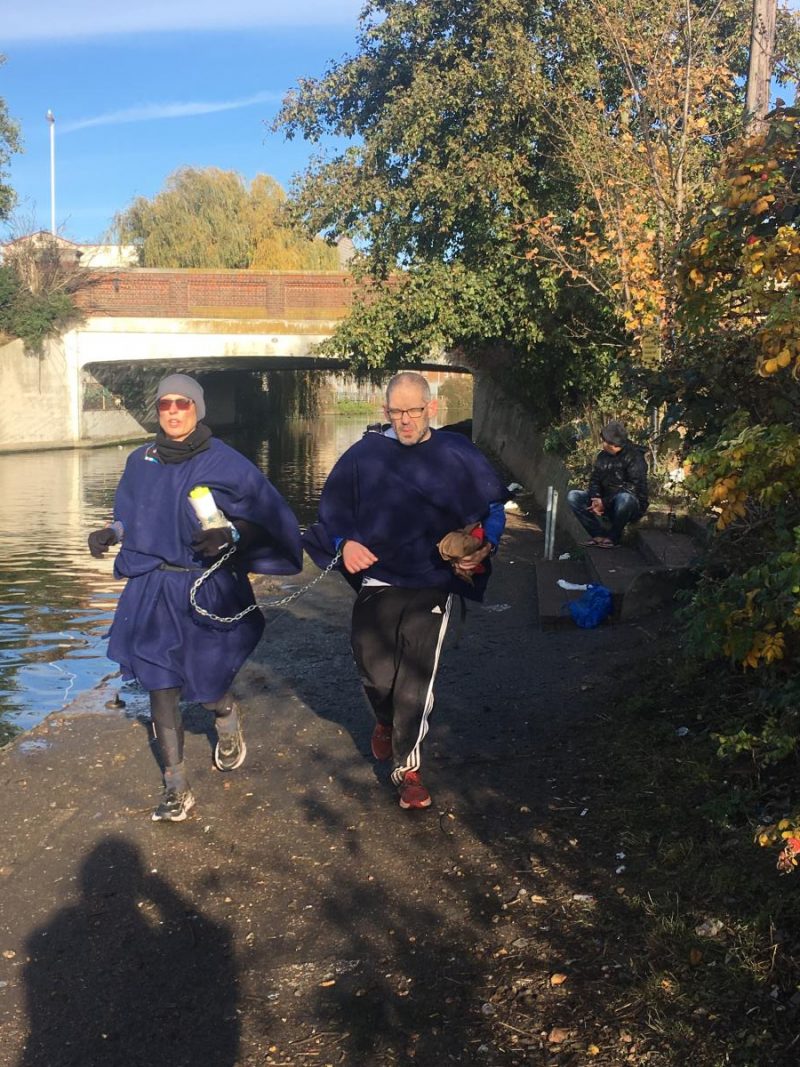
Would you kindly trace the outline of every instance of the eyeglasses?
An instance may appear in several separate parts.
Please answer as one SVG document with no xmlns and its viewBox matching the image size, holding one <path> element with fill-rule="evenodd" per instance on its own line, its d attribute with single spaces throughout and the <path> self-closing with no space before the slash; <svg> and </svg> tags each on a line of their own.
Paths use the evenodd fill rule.
<svg viewBox="0 0 800 1067">
<path fill-rule="evenodd" d="M 157 402 L 157 410 L 160 412 L 167 412 L 171 410 L 174 405 L 179 411 L 187 411 L 194 402 L 193 400 L 184 398 L 159 398 Z"/>
<path fill-rule="evenodd" d="M 412 419 L 419 419 L 424 413 L 427 405 L 419 407 L 414 407 L 407 409 L 387 408 L 386 410 L 390 419 L 395 420 L 400 420 L 404 415 L 408 415 Z"/>
</svg>

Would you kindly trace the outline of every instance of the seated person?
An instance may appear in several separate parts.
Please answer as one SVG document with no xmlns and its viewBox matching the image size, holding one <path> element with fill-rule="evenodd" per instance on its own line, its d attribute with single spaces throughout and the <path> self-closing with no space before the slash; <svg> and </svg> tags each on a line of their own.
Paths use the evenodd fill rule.
<svg viewBox="0 0 800 1067">
<path fill-rule="evenodd" d="M 595 461 L 587 491 L 573 489 L 568 492 L 567 503 L 591 538 L 583 544 L 590 547 L 613 548 L 620 544 L 625 525 L 641 518 L 648 506 L 647 468 L 643 449 L 629 441 L 625 427 L 620 421 L 612 420 L 601 430 L 602 448 Z"/>
</svg>

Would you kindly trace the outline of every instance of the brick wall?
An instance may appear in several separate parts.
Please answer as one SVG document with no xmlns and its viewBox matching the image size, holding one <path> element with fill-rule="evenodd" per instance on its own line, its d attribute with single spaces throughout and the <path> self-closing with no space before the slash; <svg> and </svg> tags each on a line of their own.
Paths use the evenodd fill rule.
<svg viewBox="0 0 800 1067">
<path fill-rule="evenodd" d="M 334 319 L 344 317 L 352 302 L 354 284 L 351 275 L 328 273 L 286 273 L 249 271 L 131 269 L 105 271 L 94 274 L 89 285 L 77 294 L 76 301 L 87 315 L 193 318 Z"/>
</svg>

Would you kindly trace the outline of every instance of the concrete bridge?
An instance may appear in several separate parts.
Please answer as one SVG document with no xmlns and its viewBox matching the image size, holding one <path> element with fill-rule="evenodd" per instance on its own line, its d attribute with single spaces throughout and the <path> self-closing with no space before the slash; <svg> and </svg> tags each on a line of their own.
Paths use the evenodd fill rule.
<svg viewBox="0 0 800 1067">
<path fill-rule="evenodd" d="M 171 370 L 200 374 L 220 423 L 232 421 L 237 401 L 237 376 L 223 372 L 298 369 L 341 370 L 344 363 L 315 355 L 315 348 L 349 312 L 356 289 L 351 275 L 343 273 L 277 272 L 222 270 L 176 270 L 131 268 L 97 271 L 75 297 L 85 321 L 48 344 L 42 359 L 24 354 L 20 341 L 0 348 L 0 450 L 61 444 L 75 444 L 143 435 L 156 381 Z M 434 361 L 426 366 L 454 371 L 463 369 Z"/>
</svg>

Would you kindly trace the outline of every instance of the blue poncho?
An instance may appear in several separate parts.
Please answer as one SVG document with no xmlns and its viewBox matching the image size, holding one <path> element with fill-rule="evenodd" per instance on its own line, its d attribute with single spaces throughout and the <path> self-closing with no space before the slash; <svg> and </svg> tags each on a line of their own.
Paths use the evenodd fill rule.
<svg viewBox="0 0 800 1067">
<path fill-rule="evenodd" d="M 147 690 L 181 687 L 184 699 L 211 703 L 225 694 L 239 668 L 258 643 L 264 627 L 263 615 L 255 609 L 233 625 L 206 620 L 190 607 L 190 588 L 208 564 L 195 556 L 190 543 L 200 528 L 187 496 L 196 485 L 209 486 L 221 511 L 231 520 L 243 519 L 262 528 L 268 539 L 241 556 L 238 552 L 198 589 L 197 603 L 221 618 L 233 616 L 255 601 L 247 573 L 292 574 L 302 569 L 302 552 L 298 523 L 285 501 L 259 470 L 242 455 L 213 437 L 208 448 L 182 463 L 161 464 L 149 445 L 136 449 L 129 457 L 115 497 L 115 518 L 124 526 L 124 541 L 115 563 L 115 576 L 128 579 L 118 604 L 110 634 L 108 657 L 120 664 L 123 678 L 134 678 Z M 162 563 L 190 570 L 163 570 Z"/>
<path fill-rule="evenodd" d="M 482 453 L 462 434 L 432 430 L 429 440 L 410 446 L 378 433 L 369 433 L 344 453 L 330 473 L 320 499 L 319 520 L 302 538 L 307 551 L 319 566 L 326 566 L 334 555 L 336 539 L 354 540 L 366 545 L 378 558 L 378 562 L 357 577 L 358 581 L 368 576 L 395 586 L 410 588 L 438 588 L 481 600 L 490 569 L 487 559 L 485 575 L 475 575 L 474 586 L 457 577 L 438 552 L 437 544 L 448 532 L 485 519 L 491 504 L 505 501 L 509 495 L 502 481 Z"/>
</svg>

